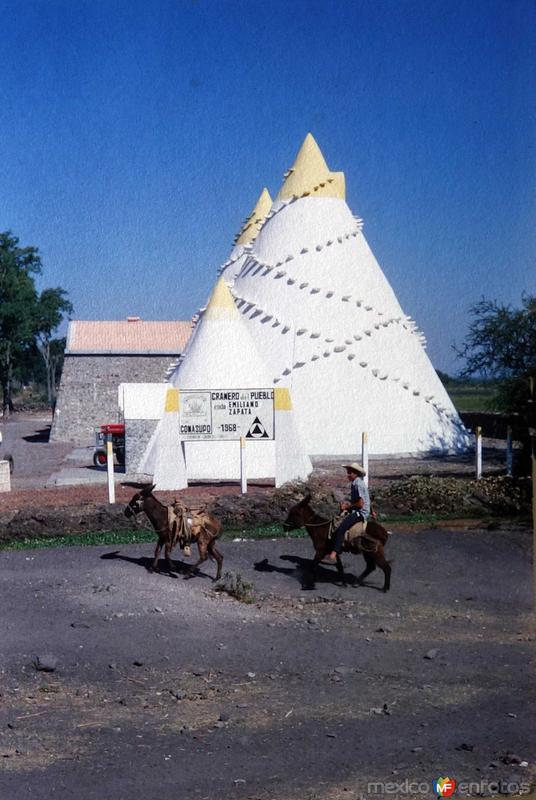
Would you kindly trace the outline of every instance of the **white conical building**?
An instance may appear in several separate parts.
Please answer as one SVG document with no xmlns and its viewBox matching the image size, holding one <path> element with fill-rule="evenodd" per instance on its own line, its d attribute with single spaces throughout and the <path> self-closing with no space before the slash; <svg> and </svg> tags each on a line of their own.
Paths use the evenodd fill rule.
<svg viewBox="0 0 536 800">
<path fill-rule="evenodd" d="M 292 395 L 299 435 L 309 455 L 334 455 L 355 453 L 362 431 L 368 431 L 371 453 L 382 454 L 409 453 L 466 448 L 468 436 L 423 347 L 424 337 L 403 310 L 368 245 L 362 231 L 363 221 L 353 215 L 345 201 L 344 173 L 330 171 L 313 137 L 308 134 L 272 208 L 266 213 L 269 196 L 263 194 L 262 208 L 256 208 L 245 226 L 229 261 L 223 267 L 223 273 L 261 357 L 271 385 L 288 387 Z"/>
<path fill-rule="evenodd" d="M 224 279 L 219 277 L 206 309 L 202 311 L 183 358 L 170 376 L 169 384 L 182 392 L 187 391 L 269 389 L 273 388 L 273 381 L 252 337 L 237 308 Z M 246 450 L 248 479 L 284 476 L 291 478 L 306 478 L 312 468 L 305 449 L 300 446 L 292 422 L 294 415 L 283 414 L 285 431 L 292 442 L 292 452 L 287 453 L 274 441 L 248 440 Z M 240 475 L 240 445 L 238 441 L 185 441 L 186 468 L 188 480 L 203 479 L 237 479 Z M 276 428 L 279 409 L 275 403 Z"/>
<path fill-rule="evenodd" d="M 270 211 L 272 206 L 272 199 L 267 189 L 263 188 L 251 213 L 244 223 L 239 233 L 235 238 L 235 245 L 228 259 L 221 267 L 219 273 L 225 277 L 226 281 L 232 281 L 239 273 L 256 237 L 265 221 L 267 215 Z"/>
</svg>

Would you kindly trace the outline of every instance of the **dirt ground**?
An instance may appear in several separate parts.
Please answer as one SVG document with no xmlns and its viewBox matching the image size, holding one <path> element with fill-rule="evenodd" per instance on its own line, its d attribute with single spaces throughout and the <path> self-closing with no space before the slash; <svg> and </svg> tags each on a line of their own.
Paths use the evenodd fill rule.
<svg viewBox="0 0 536 800">
<path fill-rule="evenodd" d="M 431 781 L 447 774 L 460 784 L 456 797 L 514 793 L 534 786 L 536 779 L 536 740 L 534 736 L 533 633 L 531 586 L 531 537 L 527 527 L 477 530 L 473 527 L 415 531 L 397 526 L 387 546 L 394 573 L 391 593 L 381 593 L 381 576 L 374 572 L 364 587 L 337 585 L 335 568 L 320 566 L 315 591 L 301 589 L 313 549 L 308 540 L 223 541 L 224 567 L 253 584 L 254 602 L 247 605 L 213 590 L 214 563 L 197 578 L 186 580 L 180 565 L 173 575 L 147 573 L 153 545 L 0 552 L 1 619 L 0 628 L 0 798 L 8 800 L 109 800 L 180 800 L 184 798 L 266 800 L 360 800 L 364 798 L 435 797 Z M 58 505 L 106 491 L 100 484 L 39 490 L 72 454 L 72 448 L 19 438 L 12 441 L 16 446 L 17 491 L 0 498 L 0 505 L 22 503 L 28 495 Z M 434 463 L 424 460 L 370 463 L 374 480 L 395 480 L 401 475 L 434 470 Z M 472 469 L 470 460 L 442 460 L 444 472 Z M 363 569 L 362 559 L 343 557 L 351 579 Z M 52 672 L 35 669 L 37 658 L 51 661 Z M 331 481 L 337 477 L 328 464 L 318 466 Z M 499 469 L 502 455 L 493 450 L 496 463 L 487 468 Z M 210 487 L 216 494 L 230 487 Z"/>
<path fill-rule="evenodd" d="M 307 540 L 223 542 L 226 566 L 254 585 L 256 601 L 249 606 L 213 591 L 214 564 L 193 580 L 146 572 L 152 545 L 0 553 L 3 611 L 1 624 L 0 797 L 15 800 L 134 798 L 165 800 L 195 797 L 212 799 L 334 800 L 394 796 L 371 784 L 407 780 L 430 786 L 410 796 L 432 797 L 431 781 L 442 775 L 493 787 L 499 779 L 512 788 L 535 781 L 536 750 L 531 660 L 533 639 L 530 611 L 530 537 L 527 532 L 454 531 L 395 532 L 388 545 L 394 568 L 392 592 L 380 592 L 381 578 L 373 574 L 367 586 L 342 588 L 335 583 L 335 568 L 321 566 L 316 591 L 302 592 L 301 578 L 312 550 Z M 49 654 L 58 660 L 54 673 L 35 670 L 34 659 Z M 354 577 L 362 565 L 346 555 L 347 569 Z"/>
</svg>

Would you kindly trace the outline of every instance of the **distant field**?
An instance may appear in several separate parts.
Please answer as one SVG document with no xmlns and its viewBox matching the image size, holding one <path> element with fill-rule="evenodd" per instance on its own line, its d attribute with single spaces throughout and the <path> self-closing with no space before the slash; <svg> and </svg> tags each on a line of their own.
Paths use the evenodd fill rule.
<svg viewBox="0 0 536 800">
<path fill-rule="evenodd" d="M 494 403 L 495 388 L 492 386 L 480 386 L 472 384 L 460 384 L 445 387 L 457 410 L 461 412 L 488 411 L 492 411 L 496 410 Z"/>
</svg>

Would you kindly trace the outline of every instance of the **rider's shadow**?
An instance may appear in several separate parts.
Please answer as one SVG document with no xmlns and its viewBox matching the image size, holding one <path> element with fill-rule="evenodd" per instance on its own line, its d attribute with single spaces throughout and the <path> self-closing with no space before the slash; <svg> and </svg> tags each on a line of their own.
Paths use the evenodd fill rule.
<svg viewBox="0 0 536 800">
<path fill-rule="evenodd" d="M 144 568 L 151 573 L 154 558 L 146 557 L 142 557 L 136 558 L 121 554 L 119 550 L 104 554 L 99 557 L 103 560 L 120 560 L 131 563 Z M 172 578 L 177 579 L 181 573 L 184 577 L 189 577 L 191 565 L 185 562 L 179 561 L 173 559 L 173 563 L 175 568 L 174 572 L 169 572 L 167 563 L 165 559 L 161 558 L 158 563 L 159 574 L 164 574 Z M 210 576 L 198 571 L 194 577 L 206 578 L 210 578 Z"/>
<path fill-rule="evenodd" d="M 322 565 L 321 563 L 317 565 L 313 577 L 311 560 L 297 556 L 284 555 L 280 556 L 281 560 L 293 563 L 295 567 L 282 567 L 271 564 L 266 558 L 259 562 L 254 563 L 254 569 L 259 572 L 274 572 L 293 577 L 300 583 L 302 590 L 310 590 L 314 589 L 317 582 L 328 584 L 338 585 L 342 584 L 336 568 Z M 353 585 L 357 580 L 357 577 L 351 573 L 345 572 L 346 582 Z"/>
</svg>

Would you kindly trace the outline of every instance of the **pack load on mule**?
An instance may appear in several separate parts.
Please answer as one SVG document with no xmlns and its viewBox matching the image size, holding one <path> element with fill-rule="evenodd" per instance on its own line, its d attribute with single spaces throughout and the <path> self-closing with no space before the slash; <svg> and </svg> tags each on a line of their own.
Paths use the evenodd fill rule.
<svg viewBox="0 0 536 800">
<path fill-rule="evenodd" d="M 219 580 L 221 576 L 223 557 L 215 545 L 222 529 L 221 523 L 204 509 L 190 509 L 179 501 L 175 500 L 171 506 L 164 505 L 152 494 L 156 485 L 125 482 L 121 485 L 139 489 L 125 508 L 125 516 L 131 517 L 144 512 L 149 519 L 158 537 L 151 571 L 158 572 L 158 560 L 163 546 L 169 572 L 175 571 L 171 556 L 172 547 L 178 544 L 187 557 L 191 554 L 190 545 L 194 542 L 198 545 L 199 560 L 189 567 L 189 578 L 209 556 L 217 561 L 217 572 L 215 580 Z"/>
<path fill-rule="evenodd" d="M 367 520 L 365 529 L 353 532 L 351 528 L 347 533 L 341 551 L 363 555 L 367 567 L 357 579 L 358 585 L 372 572 L 378 567 L 384 572 L 384 580 L 383 591 L 387 592 L 390 588 L 391 566 L 385 557 L 384 548 L 389 536 L 389 532 L 373 518 Z M 332 548 L 332 536 L 337 521 L 322 518 L 310 507 L 311 495 L 309 494 L 297 504 L 291 508 L 283 525 L 285 531 L 305 527 L 313 542 L 315 553 L 312 564 L 312 570 L 311 579 L 313 584 L 317 565 L 328 556 Z M 346 578 L 340 555 L 336 555 L 336 566 L 343 585 L 346 585 Z"/>
</svg>

